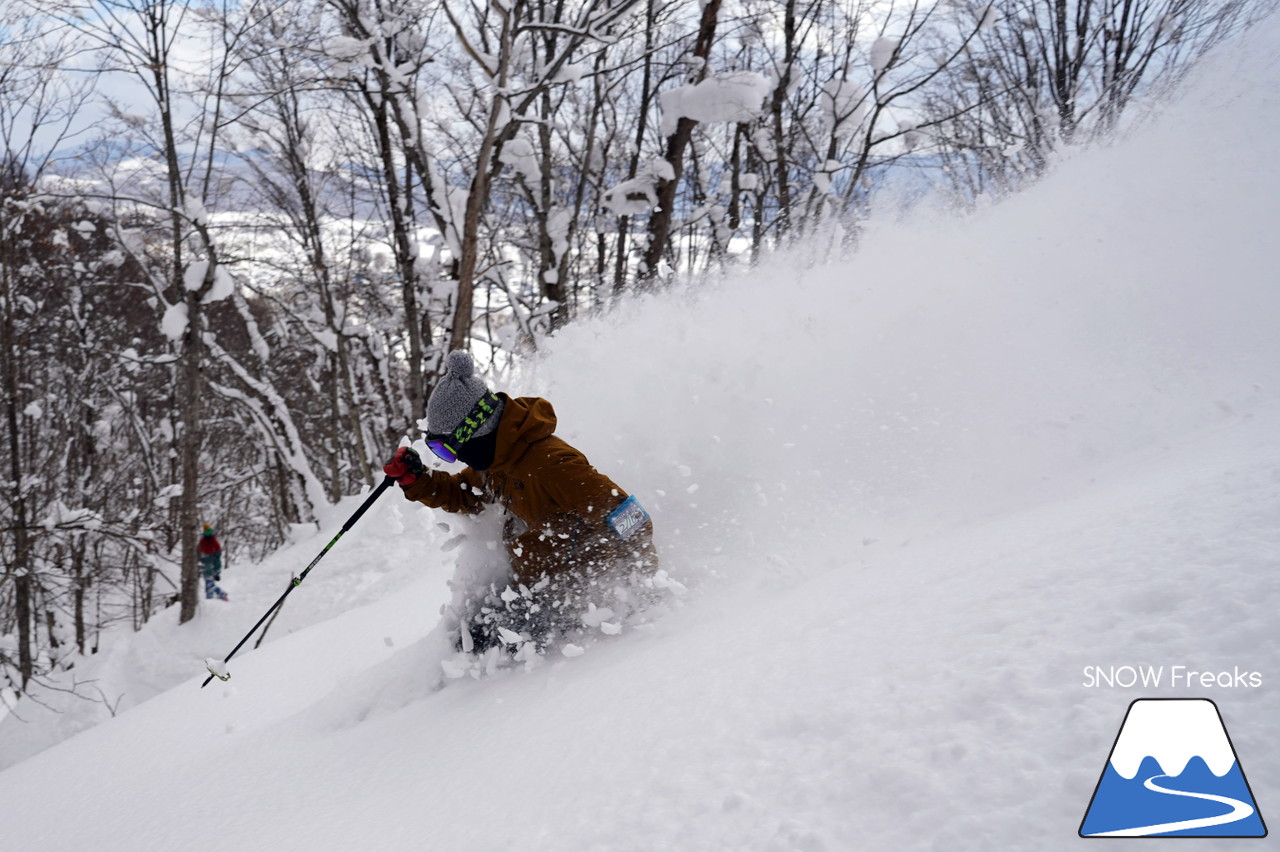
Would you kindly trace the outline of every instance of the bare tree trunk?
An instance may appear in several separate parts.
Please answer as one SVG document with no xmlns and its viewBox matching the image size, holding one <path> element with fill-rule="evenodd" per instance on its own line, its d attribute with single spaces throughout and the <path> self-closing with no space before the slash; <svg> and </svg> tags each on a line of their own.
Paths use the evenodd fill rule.
<svg viewBox="0 0 1280 852">
<path fill-rule="evenodd" d="M 84 571 L 84 556 L 83 547 L 78 547 L 73 554 L 72 579 L 73 613 L 75 641 L 79 653 L 84 656 L 86 643 L 85 604 L 86 593 L 90 582 Z"/>
<path fill-rule="evenodd" d="M 784 52 L 782 73 L 773 93 L 770 109 L 775 151 L 775 176 L 779 208 L 777 226 L 779 238 L 784 237 L 790 229 L 792 203 L 790 181 L 790 167 L 785 129 L 785 110 L 796 54 L 796 0 L 786 0 L 783 26 Z"/>
<path fill-rule="evenodd" d="M 13 522 L 13 562 L 5 567 L 1 580 L 13 580 L 18 638 L 18 654 L 20 689 L 24 689 L 34 673 L 34 656 L 32 647 L 31 558 L 21 445 L 19 409 L 19 366 L 20 350 L 15 335 L 13 285 L 9 243 L 11 227 L 0 205 L 0 311 L 4 312 L 0 319 L 2 375 L 5 398 L 5 419 L 8 432 L 10 499 Z"/>
<path fill-rule="evenodd" d="M 202 329 L 202 295 L 210 288 L 216 264 L 212 257 L 206 268 L 204 280 L 198 290 L 185 287 L 184 234 L 183 212 L 186 207 L 167 60 L 166 29 L 162 18 L 152 17 L 147 29 L 157 63 L 151 68 L 163 137 L 169 195 L 172 246 L 171 285 L 175 300 L 184 302 L 186 307 L 186 326 L 181 338 L 176 389 L 180 428 L 177 438 L 182 490 L 178 513 L 181 558 L 179 623 L 185 623 L 194 618 L 198 607 L 200 582 L 197 546 L 199 531 L 199 456 L 203 433 L 201 395 L 204 352 Z M 148 14 L 153 16 L 157 7 L 149 7 Z"/>
<path fill-rule="evenodd" d="M 568 322 L 569 308 L 565 287 L 564 265 L 561 261 L 568 256 L 567 247 L 558 255 L 555 244 L 556 235 L 551 230 L 552 221 L 551 217 L 555 203 L 554 186 L 554 161 L 551 155 L 551 123 L 554 113 L 549 92 L 544 91 L 541 99 L 543 121 L 538 125 L 539 147 L 542 157 L 537 195 L 539 208 L 537 228 L 539 263 L 539 283 L 546 298 L 557 303 L 551 314 L 551 329 L 555 330 Z M 564 233 L 561 238 L 567 240 L 570 234 Z"/>
<path fill-rule="evenodd" d="M 182 536 L 181 546 L 182 560 L 179 622 L 184 623 L 194 618 L 198 604 L 200 583 L 197 544 L 200 529 L 198 484 L 200 476 L 199 457 L 202 435 L 201 374 L 203 350 L 200 328 L 200 292 L 189 290 L 186 294 L 188 310 L 188 326 L 183 338 L 179 380 L 179 410 L 182 423 L 179 444 L 183 490 L 180 502 L 179 529 Z"/>
<path fill-rule="evenodd" d="M 482 220 L 488 201 L 491 172 L 498 146 L 498 137 L 505 129 L 505 118 L 509 113 L 506 91 L 509 78 L 513 36 L 513 23 L 523 5 L 517 1 L 510 10 L 497 3 L 493 7 L 502 21 L 499 43 L 498 71 L 483 136 L 475 160 L 474 174 L 465 207 L 457 280 L 457 297 L 449 337 L 449 351 L 467 349 L 475 305 L 474 298 L 480 250 L 480 235 Z"/>
<path fill-rule="evenodd" d="M 630 160 L 627 180 L 634 180 L 637 176 L 641 153 L 644 148 L 644 137 L 648 130 L 648 119 L 653 99 L 653 54 L 656 37 L 656 0 L 648 0 L 646 7 L 645 34 L 642 62 L 642 78 L 635 143 Z M 613 287 L 614 296 L 622 293 L 626 283 L 627 247 L 631 224 L 630 216 L 619 216 Z"/>
<path fill-rule="evenodd" d="M 405 109 L 403 85 L 392 80 L 391 70 L 432 61 L 423 55 L 402 55 L 394 31 L 403 24 L 403 12 L 393 3 L 379 4 L 373 10 L 358 0 L 326 0 L 341 18 L 344 34 L 369 42 L 375 62 L 371 75 L 375 85 L 358 84 L 360 98 L 371 117 L 371 125 L 376 138 L 393 229 L 393 250 L 403 289 L 402 294 L 409 351 L 407 399 L 410 411 L 419 416 L 425 409 L 427 378 L 425 363 L 432 336 L 420 299 L 417 247 L 411 236 L 414 214 L 410 197 L 413 185 L 412 176 L 416 175 L 438 232 L 448 236 L 454 229 L 445 187 L 435 180 L 416 111 Z M 400 156 L 406 166 L 403 183 L 396 172 Z M 391 130 L 398 130 L 398 140 Z"/>
<path fill-rule="evenodd" d="M 19 649 L 19 689 L 23 691 L 34 674 L 34 662 L 32 644 L 32 579 L 27 568 L 20 567 L 14 578 L 15 602 Z"/>
<path fill-rule="evenodd" d="M 673 178 L 657 180 L 657 205 L 650 217 L 648 227 L 649 240 L 643 258 L 640 273 L 643 280 L 652 284 L 669 246 L 676 198 L 684 163 L 684 155 L 697 121 L 683 116 L 678 121 L 675 131 L 668 137 L 664 156 L 671 168 Z M 702 61 L 698 79 L 705 77 L 708 59 L 715 36 L 721 0 L 708 0 L 703 7 L 693 56 Z"/>
<path fill-rule="evenodd" d="M 416 246 L 411 238 L 406 199 L 409 189 L 408 185 L 401 186 L 396 164 L 396 150 L 392 137 L 391 95 L 385 91 L 377 93 L 365 92 L 366 101 L 373 115 L 392 226 L 396 261 L 402 284 L 402 296 L 409 339 L 409 400 L 412 412 L 419 413 L 425 411 L 425 380 L 423 372 L 425 349 L 423 337 L 418 321 L 421 309 L 418 300 Z"/>
</svg>

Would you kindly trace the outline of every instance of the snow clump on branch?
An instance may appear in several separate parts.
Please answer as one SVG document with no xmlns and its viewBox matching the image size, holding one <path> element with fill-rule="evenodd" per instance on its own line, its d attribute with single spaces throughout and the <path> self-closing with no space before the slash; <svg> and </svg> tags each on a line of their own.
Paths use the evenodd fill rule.
<svg viewBox="0 0 1280 852">
<path fill-rule="evenodd" d="M 643 215 L 657 205 L 657 184 L 659 180 L 674 180 L 674 171 L 669 161 L 656 157 L 640 167 L 635 178 L 620 183 L 604 193 L 601 203 L 617 216 Z"/>
<path fill-rule="evenodd" d="M 679 119 L 683 117 L 705 123 L 726 122 L 742 123 L 753 120 L 762 113 L 764 101 L 772 90 L 772 83 L 759 73 L 746 71 L 737 71 L 709 77 L 697 83 L 678 87 L 664 92 L 659 96 L 662 115 L 661 132 L 668 136 L 675 131 Z"/>
</svg>

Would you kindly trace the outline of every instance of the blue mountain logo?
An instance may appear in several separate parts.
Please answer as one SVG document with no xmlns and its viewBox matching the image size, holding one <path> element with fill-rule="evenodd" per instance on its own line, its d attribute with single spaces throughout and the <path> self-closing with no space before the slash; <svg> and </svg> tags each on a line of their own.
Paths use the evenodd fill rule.
<svg viewBox="0 0 1280 852">
<path fill-rule="evenodd" d="M 1138 699 L 1131 703 L 1078 833 L 1083 837 L 1214 837 L 1261 838 L 1268 834 L 1215 702 L 1205 699 Z"/>
</svg>

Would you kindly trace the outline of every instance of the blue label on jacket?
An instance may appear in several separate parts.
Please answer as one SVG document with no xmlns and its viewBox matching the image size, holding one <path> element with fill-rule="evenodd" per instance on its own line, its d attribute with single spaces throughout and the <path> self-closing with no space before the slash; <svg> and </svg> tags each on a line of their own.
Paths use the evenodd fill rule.
<svg viewBox="0 0 1280 852">
<path fill-rule="evenodd" d="M 620 537 L 624 539 L 628 538 L 650 521 L 650 516 L 633 495 L 629 497 L 607 517 L 609 524 Z"/>
</svg>

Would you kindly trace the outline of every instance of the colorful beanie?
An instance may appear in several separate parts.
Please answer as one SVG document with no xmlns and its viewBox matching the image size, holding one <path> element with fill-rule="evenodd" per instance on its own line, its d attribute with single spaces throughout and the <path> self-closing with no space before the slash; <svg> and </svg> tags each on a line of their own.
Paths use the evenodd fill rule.
<svg viewBox="0 0 1280 852">
<path fill-rule="evenodd" d="M 447 358 L 447 370 L 431 394 L 427 406 L 427 418 L 430 434 L 442 435 L 451 433 L 459 426 L 480 400 L 488 394 L 489 390 L 484 381 L 475 375 L 475 366 L 472 358 L 467 352 L 459 350 L 450 353 Z M 496 428 L 501 415 L 503 405 L 500 399 L 497 409 L 469 438 L 485 436 Z"/>
</svg>

